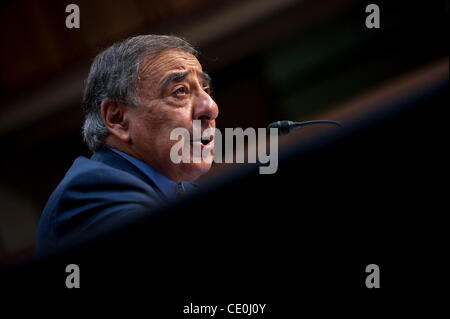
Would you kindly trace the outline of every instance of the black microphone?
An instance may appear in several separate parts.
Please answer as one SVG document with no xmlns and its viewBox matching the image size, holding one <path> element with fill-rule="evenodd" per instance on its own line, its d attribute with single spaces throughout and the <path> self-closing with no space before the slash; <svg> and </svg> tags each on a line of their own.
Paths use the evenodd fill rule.
<svg viewBox="0 0 450 319">
<path fill-rule="evenodd" d="M 286 121 L 279 121 L 271 123 L 267 126 L 267 130 L 270 131 L 270 128 L 278 128 L 278 135 L 280 136 L 288 134 L 294 130 L 303 126 L 314 124 L 331 124 L 336 125 L 342 128 L 342 126 L 339 122 L 327 120 L 315 120 L 300 122 L 296 122 L 290 121 L 284 120 Z"/>
</svg>

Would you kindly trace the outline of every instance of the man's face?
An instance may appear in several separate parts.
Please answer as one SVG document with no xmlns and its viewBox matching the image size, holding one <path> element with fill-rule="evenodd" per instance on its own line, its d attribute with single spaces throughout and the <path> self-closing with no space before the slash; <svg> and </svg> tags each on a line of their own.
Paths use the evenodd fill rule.
<svg viewBox="0 0 450 319">
<path fill-rule="evenodd" d="M 139 105 L 135 107 L 129 107 L 129 129 L 132 155 L 150 165 L 174 181 L 195 180 L 210 169 L 213 157 L 214 143 L 212 139 L 206 146 L 200 141 L 192 141 L 193 133 L 193 120 L 201 120 L 202 137 L 205 137 L 203 133 L 206 128 L 215 128 L 215 119 L 218 114 L 218 107 L 209 94 L 210 90 L 209 77 L 203 72 L 200 64 L 195 56 L 180 50 L 170 49 L 164 51 L 156 57 L 145 59 L 140 68 L 139 89 Z M 177 140 L 170 140 L 171 131 L 176 128 L 186 128 L 189 132 L 191 137 L 190 146 L 191 158 L 190 163 L 173 163 L 170 158 L 170 150 Z M 211 149 L 210 155 L 199 163 L 193 163 L 193 143 L 199 143 L 202 149 Z"/>
</svg>

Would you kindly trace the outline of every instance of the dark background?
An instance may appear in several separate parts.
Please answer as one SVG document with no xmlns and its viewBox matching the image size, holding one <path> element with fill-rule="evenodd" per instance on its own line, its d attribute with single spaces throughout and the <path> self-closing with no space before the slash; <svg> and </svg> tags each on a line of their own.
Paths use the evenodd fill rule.
<svg viewBox="0 0 450 319">
<path fill-rule="evenodd" d="M 370 145 L 378 145 L 383 158 L 376 157 L 372 149 L 363 151 L 364 140 L 356 145 L 364 156 L 354 150 L 339 167 L 335 162 L 323 162 L 323 170 L 341 174 L 342 183 L 331 188 L 325 181 L 310 187 L 289 187 L 289 194 L 266 194 L 267 206 L 278 212 L 277 206 L 290 200 L 298 206 L 315 191 L 317 203 L 340 200 L 339 211 L 364 199 L 361 210 L 366 222 L 368 206 L 374 216 L 387 208 L 375 205 L 396 197 L 398 205 L 389 208 L 398 228 L 390 228 L 390 236 L 402 236 L 402 220 L 408 220 L 407 212 L 415 208 L 414 199 L 426 197 L 433 185 L 427 174 L 440 178 L 440 171 L 431 170 L 439 161 L 435 150 L 443 147 L 438 137 L 443 137 L 443 106 L 447 104 L 448 68 L 448 1 L 417 2 L 405 1 L 375 1 L 381 12 L 381 29 L 367 29 L 365 8 L 369 1 L 342 0 L 292 1 L 224 1 L 186 0 L 136 1 L 77 1 L 81 14 L 81 29 L 65 28 L 65 6 L 72 2 L 58 1 L 5 1 L 1 10 L 2 64 L 0 78 L 0 141 L 2 173 L 0 179 L 0 265 L 12 265 L 32 255 L 38 220 L 47 199 L 75 158 L 80 155 L 89 156 L 89 151 L 81 142 L 80 129 L 83 117 L 80 106 L 82 88 L 92 60 L 103 48 L 124 37 L 145 33 L 172 34 L 185 37 L 201 51 L 199 60 L 213 79 L 214 97 L 220 109 L 217 125 L 220 130 L 226 127 L 264 127 L 270 122 L 282 119 L 298 120 L 321 119 L 336 120 L 363 128 L 370 123 L 364 116 L 375 116 L 405 104 L 414 106 L 415 113 L 400 118 L 400 124 L 389 129 L 395 138 L 384 135 Z M 359 181 L 363 186 L 371 177 L 382 176 L 368 192 L 376 192 L 370 199 L 353 192 L 343 197 L 342 186 L 359 172 L 365 179 Z M 239 200 L 228 201 L 226 196 L 218 196 L 213 205 L 235 212 L 247 211 Z M 290 183 L 301 177 L 301 167 L 285 165 L 280 167 L 283 181 Z M 210 174 L 202 178 L 203 183 L 212 182 L 228 169 L 225 165 L 215 165 Z M 288 152 L 292 147 L 289 141 L 307 141 L 309 130 L 285 138 L 284 150 Z M 350 268 L 351 255 L 347 252 L 342 258 Z M 358 168 L 348 175 L 342 174 L 342 168 Z M 420 206 L 424 216 L 430 213 L 430 206 Z M 383 225 L 389 224 L 389 216 L 382 215 Z M 396 173 L 405 178 L 395 185 Z M 395 191 L 403 188 L 403 196 L 395 197 Z M 406 192 L 405 185 L 410 185 L 416 192 Z M 408 127 L 407 116 L 417 124 Z M 258 192 L 257 182 L 248 192 Z M 392 142 L 388 148 L 381 147 L 388 141 Z M 421 131 L 410 134 L 416 126 Z M 329 236 L 337 233 L 329 228 Z"/>
</svg>

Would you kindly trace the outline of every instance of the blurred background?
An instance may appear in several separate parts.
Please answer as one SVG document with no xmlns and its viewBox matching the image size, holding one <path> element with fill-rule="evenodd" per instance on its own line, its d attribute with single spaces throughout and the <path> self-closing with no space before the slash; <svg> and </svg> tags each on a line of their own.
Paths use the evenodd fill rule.
<svg viewBox="0 0 450 319">
<path fill-rule="evenodd" d="M 221 111 L 216 125 L 221 129 L 227 127 L 266 127 L 269 122 L 285 119 L 293 120 L 330 119 L 345 121 L 371 109 L 383 108 L 393 100 L 407 99 L 419 91 L 426 91 L 431 84 L 448 83 L 448 26 L 449 2 L 445 0 L 424 1 L 417 3 L 410 1 L 302 0 L 138 0 L 116 1 L 109 0 L 45 1 L 18 0 L 2 2 L 1 14 L 0 133 L 1 164 L 0 189 L 0 266 L 14 263 L 32 254 L 39 216 L 48 198 L 76 157 L 81 155 L 90 156 L 89 150 L 82 144 L 80 130 L 83 117 L 80 106 L 83 84 L 95 55 L 114 42 L 129 36 L 148 33 L 181 35 L 197 47 L 201 53 L 199 60 L 213 79 L 214 97 Z M 66 16 L 65 7 L 74 2 L 80 7 L 80 29 L 68 29 L 65 25 Z M 366 5 L 376 3 L 380 9 L 380 29 L 366 29 Z M 425 119 L 434 114 L 423 114 Z"/>
</svg>

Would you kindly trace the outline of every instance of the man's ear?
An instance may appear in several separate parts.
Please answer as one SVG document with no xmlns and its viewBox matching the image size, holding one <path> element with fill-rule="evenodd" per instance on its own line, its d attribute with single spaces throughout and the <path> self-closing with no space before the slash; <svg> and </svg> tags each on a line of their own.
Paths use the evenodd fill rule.
<svg viewBox="0 0 450 319">
<path fill-rule="evenodd" d="M 122 103 L 112 99 L 105 99 L 101 105 L 101 115 L 106 126 L 110 133 L 118 138 L 123 142 L 127 142 L 130 140 L 129 127 L 127 119 L 127 106 Z"/>
</svg>

